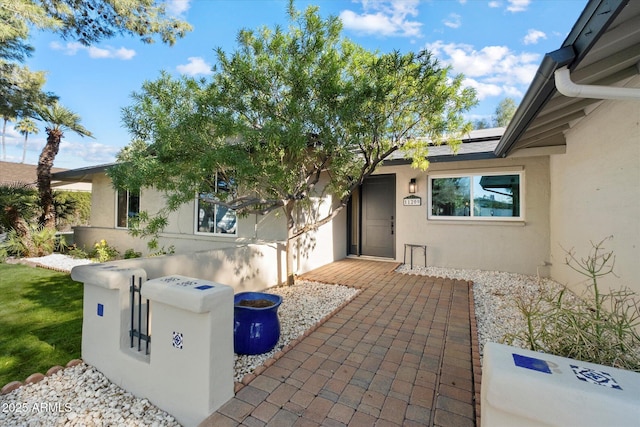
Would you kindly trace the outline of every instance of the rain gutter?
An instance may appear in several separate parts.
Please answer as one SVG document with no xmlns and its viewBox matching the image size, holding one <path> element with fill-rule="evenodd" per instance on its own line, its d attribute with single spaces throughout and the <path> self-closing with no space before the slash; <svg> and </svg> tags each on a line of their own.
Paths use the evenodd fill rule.
<svg viewBox="0 0 640 427">
<path fill-rule="evenodd" d="M 555 84 L 558 91 L 562 94 L 568 97 L 620 100 L 640 100 L 640 88 L 629 88 L 608 86 L 596 85 L 591 85 L 577 84 L 571 80 L 569 69 L 565 66 L 555 71 Z"/>
<path fill-rule="evenodd" d="M 628 4 L 629 0 L 590 0 L 560 49 L 546 54 L 530 86 L 503 135 L 494 152 L 497 157 L 506 157 L 546 104 L 557 92 L 555 80 L 555 71 L 565 66 L 569 69 L 575 68 L 591 49 L 624 7 Z"/>
</svg>

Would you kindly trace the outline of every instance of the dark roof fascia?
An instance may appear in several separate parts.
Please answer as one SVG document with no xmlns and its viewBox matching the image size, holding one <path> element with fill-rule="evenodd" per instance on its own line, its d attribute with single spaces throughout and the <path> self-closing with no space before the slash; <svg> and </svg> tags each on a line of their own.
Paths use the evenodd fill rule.
<svg viewBox="0 0 640 427">
<path fill-rule="evenodd" d="M 496 157 L 504 157 L 515 143 L 527 129 L 533 120 L 555 93 L 555 87 L 554 72 L 559 68 L 568 64 L 574 59 L 575 55 L 572 46 L 567 46 L 553 52 L 546 54 L 540 66 L 537 71 L 533 81 L 494 151 Z"/>
<path fill-rule="evenodd" d="M 560 67 L 567 66 L 571 69 L 575 68 L 606 30 L 611 23 L 630 0 L 591 0 L 585 8 L 560 49 L 546 54 L 531 84 L 508 126 L 504 134 L 494 151 L 497 157 L 505 157 L 547 103 L 556 93 L 554 73 Z"/>
<path fill-rule="evenodd" d="M 100 173 L 104 173 L 108 169 L 117 163 L 109 163 L 109 164 L 73 169 L 63 171 L 52 174 L 52 178 L 57 180 L 64 181 L 81 181 L 87 178 L 88 176 Z"/>
<path fill-rule="evenodd" d="M 478 153 L 472 153 L 453 155 L 444 155 L 431 157 L 427 157 L 427 160 L 431 163 L 454 162 L 478 160 L 482 160 L 497 159 L 496 155 L 492 152 L 482 152 Z M 395 166 L 412 164 L 412 159 L 401 158 L 397 159 L 384 160 L 383 166 Z"/>
</svg>

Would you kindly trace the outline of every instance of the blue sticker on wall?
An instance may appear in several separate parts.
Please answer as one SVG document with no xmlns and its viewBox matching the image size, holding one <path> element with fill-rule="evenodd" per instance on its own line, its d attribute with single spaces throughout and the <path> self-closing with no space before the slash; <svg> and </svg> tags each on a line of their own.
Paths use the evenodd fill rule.
<svg viewBox="0 0 640 427">
<path fill-rule="evenodd" d="M 521 355 L 513 353 L 512 355 L 516 366 L 548 374 L 552 374 L 551 370 L 548 363 L 544 360 Z"/>
<path fill-rule="evenodd" d="M 97 315 L 101 317 L 103 317 L 104 313 L 104 305 L 99 303 L 97 305 Z"/>
<path fill-rule="evenodd" d="M 178 332 L 173 332 L 172 345 L 175 348 L 179 349 L 183 349 L 183 334 Z"/>
<path fill-rule="evenodd" d="M 583 367 L 579 367 L 574 365 L 570 365 L 575 375 L 579 380 L 587 382 L 593 384 L 599 385 L 607 387 L 614 389 L 622 390 L 621 386 L 617 383 L 615 379 L 608 373 L 594 370 L 590 368 Z"/>
</svg>

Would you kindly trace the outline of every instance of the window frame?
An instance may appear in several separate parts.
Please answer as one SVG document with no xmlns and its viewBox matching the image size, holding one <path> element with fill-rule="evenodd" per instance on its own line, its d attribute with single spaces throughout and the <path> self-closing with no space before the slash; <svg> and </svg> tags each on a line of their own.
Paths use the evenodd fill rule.
<svg viewBox="0 0 640 427">
<path fill-rule="evenodd" d="M 129 211 L 131 196 L 131 191 L 123 189 L 116 189 L 115 194 L 115 229 L 130 229 L 130 220 Z M 120 216 L 120 192 L 126 192 L 126 197 L 127 215 L 126 226 L 120 226 Z M 138 209 L 137 214 L 140 215 L 141 201 L 141 191 L 137 191 L 138 205 Z"/>
<path fill-rule="evenodd" d="M 201 194 L 211 194 L 215 199 L 215 195 L 219 192 L 218 179 L 218 172 L 215 175 L 215 188 L 212 188 L 213 191 L 209 192 L 201 191 L 196 193 L 194 207 L 194 225 L 193 227 L 194 235 L 224 237 L 238 238 L 238 229 L 239 221 L 238 214 L 236 213 L 235 228 L 233 233 L 224 233 L 213 231 L 199 231 L 200 219 L 200 210 Z M 212 203 L 214 211 L 213 217 L 218 219 L 218 209 L 225 207 Z M 225 208 L 229 211 L 235 212 L 234 210 Z M 220 218 L 225 218 L 226 213 Z"/>
<path fill-rule="evenodd" d="M 517 222 L 525 222 L 525 170 L 509 169 L 505 170 L 472 171 L 474 172 L 462 171 L 457 173 L 453 172 L 443 173 L 436 173 L 428 175 L 427 196 L 427 219 L 437 221 L 479 221 L 494 222 L 498 221 Z M 485 176 L 507 176 L 516 174 L 519 178 L 519 216 L 477 216 L 473 215 L 475 206 L 474 193 L 474 178 Z M 433 196 L 432 192 L 433 184 L 433 180 L 444 178 L 469 178 L 469 190 L 470 204 L 469 208 L 470 216 L 455 216 L 433 215 Z"/>
</svg>

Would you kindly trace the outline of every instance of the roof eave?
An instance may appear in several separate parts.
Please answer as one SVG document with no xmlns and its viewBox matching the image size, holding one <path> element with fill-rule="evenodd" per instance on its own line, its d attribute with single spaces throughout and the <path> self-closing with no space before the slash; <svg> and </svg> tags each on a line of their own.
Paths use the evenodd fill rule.
<svg viewBox="0 0 640 427">
<path fill-rule="evenodd" d="M 90 176 L 99 173 L 104 173 L 108 169 L 117 163 L 110 163 L 106 164 L 81 168 L 66 170 L 61 172 L 57 172 L 52 174 L 52 178 L 60 181 L 75 182 L 91 182 Z"/>
<path fill-rule="evenodd" d="M 573 69 L 582 60 L 620 12 L 630 0 L 590 0 L 580 16 L 560 49 L 546 54 L 530 86 L 494 152 L 497 157 L 504 157 L 509 154 L 518 140 L 524 133 L 546 104 L 557 92 L 554 75 L 555 71 L 563 65 Z"/>
<path fill-rule="evenodd" d="M 493 152 L 481 152 L 479 153 L 454 154 L 446 155 L 442 155 L 431 157 L 427 157 L 427 160 L 432 163 L 456 162 L 478 160 L 488 160 L 497 158 Z M 402 158 L 385 160 L 382 166 L 390 166 L 407 165 L 412 164 L 412 159 Z"/>
</svg>

